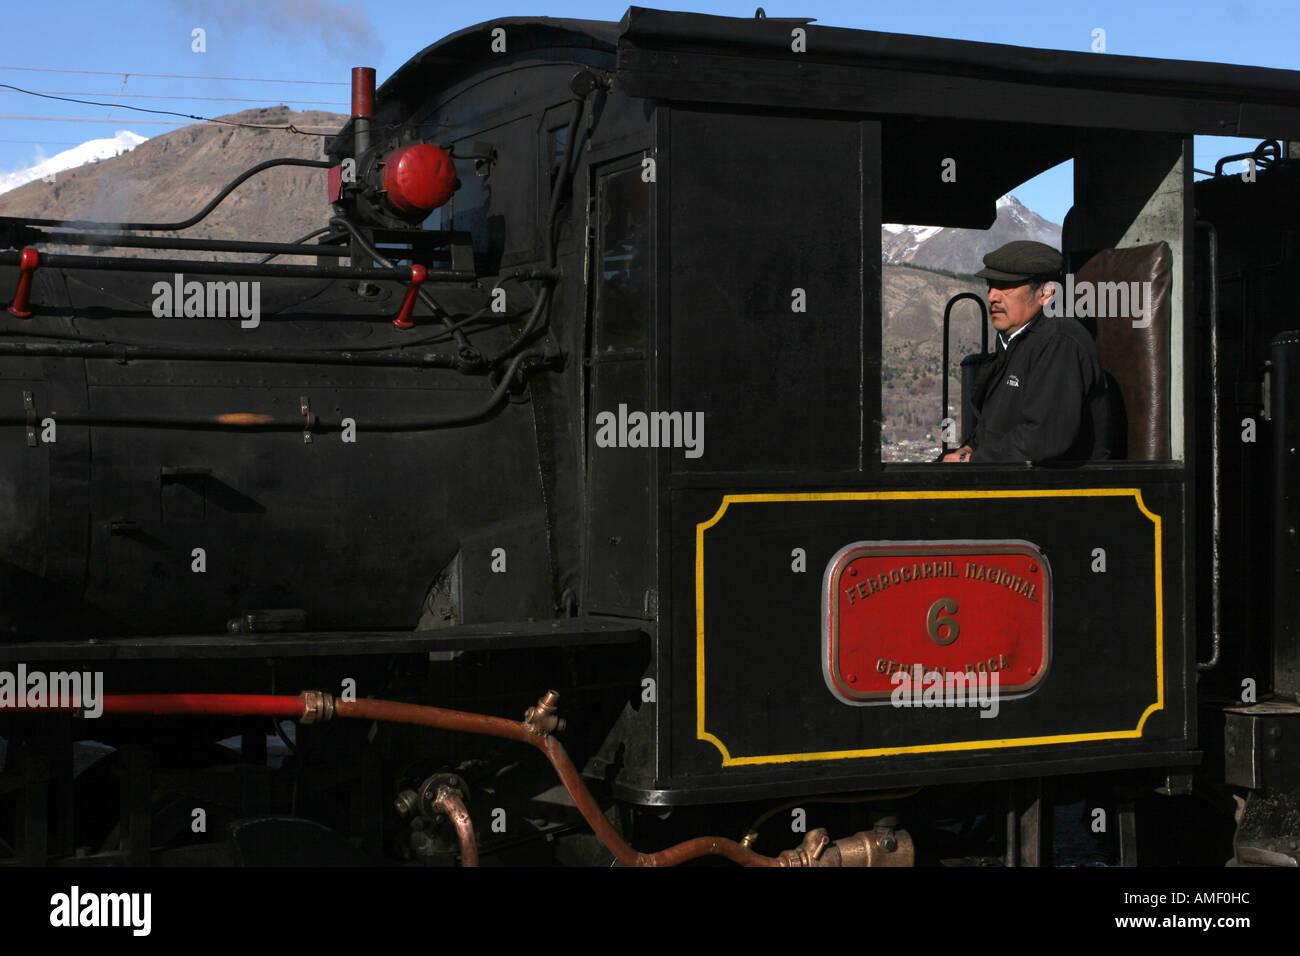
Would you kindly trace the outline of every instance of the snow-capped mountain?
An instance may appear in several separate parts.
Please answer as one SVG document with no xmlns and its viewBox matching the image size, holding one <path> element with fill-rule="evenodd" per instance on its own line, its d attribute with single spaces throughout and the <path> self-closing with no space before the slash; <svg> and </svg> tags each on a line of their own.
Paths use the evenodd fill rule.
<svg viewBox="0 0 1300 956">
<path fill-rule="evenodd" d="M 1061 227 L 1044 219 L 1024 206 L 1014 196 L 1006 195 L 996 201 L 996 220 L 989 229 L 983 230 L 895 224 L 882 225 L 881 244 L 882 263 L 893 265 L 907 264 L 970 274 L 981 268 L 983 255 L 1010 241 L 1026 239 L 1042 242 L 1059 249 Z"/>
<path fill-rule="evenodd" d="M 147 139 L 127 130 L 119 130 L 114 137 L 91 140 L 61 152 L 29 168 L 7 173 L 0 173 L 0 194 L 37 180 L 96 161 L 111 158 L 133 149 Z"/>
</svg>

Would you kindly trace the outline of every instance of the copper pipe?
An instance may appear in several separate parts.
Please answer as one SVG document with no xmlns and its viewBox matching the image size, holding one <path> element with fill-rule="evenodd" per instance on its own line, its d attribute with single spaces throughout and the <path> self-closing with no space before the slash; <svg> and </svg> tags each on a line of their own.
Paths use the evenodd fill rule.
<svg viewBox="0 0 1300 956">
<path fill-rule="evenodd" d="M 749 848 L 757 839 L 760 828 L 769 820 L 780 813 L 794 809 L 808 803 L 851 804 L 901 799 L 918 794 L 922 788 L 918 787 L 907 790 L 853 795 L 838 795 L 806 797 L 787 802 L 770 809 L 759 816 L 748 828 L 741 845 Z"/>
<path fill-rule="evenodd" d="M 779 860 L 758 855 L 730 839 L 715 837 L 700 837 L 651 854 L 639 853 L 627 843 L 603 814 L 559 740 L 553 736 L 533 737 L 528 740 L 544 752 L 581 813 L 601 841 L 626 866 L 673 866 L 705 855 L 718 854 L 743 865 L 764 866 L 780 866 Z"/>
<path fill-rule="evenodd" d="M 336 699 L 336 712 L 339 717 L 345 717 L 421 725 L 439 729 L 488 735 L 536 745 L 531 735 L 520 723 L 501 718 L 428 706 L 370 699 L 349 701 Z"/>
<path fill-rule="evenodd" d="M 714 837 L 699 837 L 646 856 L 646 862 L 639 864 L 646 866 L 675 866 L 687 861 L 709 855 L 719 855 L 745 866 L 779 867 L 783 865 L 780 860 L 762 856 L 751 851 L 732 840 Z"/>
<path fill-rule="evenodd" d="M 552 736 L 537 736 L 525 731 L 528 735 L 526 741 L 541 750 L 553 766 L 566 790 L 574 800 L 575 805 L 597 837 L 625 867 L 647 865 L 642 860 L 643 856 L 628 844 L 605 816 L 558 739 Z"/>
<path fill-rule="evenodd" d="M 479 861 L 476 839 L 470 815 L 460 795 L 451 787 L 443 787 L 439 792 L 435 801 L 435 806 L 448 816 L 455 827 L 460 845 L 462 867 L 478 867 Z"/>
<path fill-rule="evenodd" d="M 336 702 L 336 714 L 341 717 L 414 724 L 439 729 L 482 734 L 514 740 L 534 746 L 545 754 L 580 812 L 597 837 L 624 866 L 673 866 L 702 856 L 716 854 L 746 866 L 782 866 L 781 860 L 753 853 L 734 841 L 718 837 L 702 837 L 650 854 L 640 853 L 627 843 L 603 814 L 559 740 L 551 735 L 537 735 L 520 723 L 499 718 L 433 707 L 369 699 Z"/>
</svg>

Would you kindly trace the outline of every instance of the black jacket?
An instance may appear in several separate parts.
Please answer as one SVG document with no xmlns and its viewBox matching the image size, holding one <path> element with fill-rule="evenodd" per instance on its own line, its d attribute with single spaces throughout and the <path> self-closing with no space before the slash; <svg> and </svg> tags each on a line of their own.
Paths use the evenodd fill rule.
<svg viewBox="0 0 1300 956">
<path fill-rule="evenodd" d="M 1106 379 L 1093 338 L 1077 320 L 1067 317 L 1050 317 L 1040 313 L 1004 348 L 999 335 L 996 353 L 987 357 L 977 372 L 972 396 L 977 426 L 964 444 L 972 446 L 971 462 L 1045 462 L 1055 460 L 1083 460 L 1109 457 L 1109 411 Z"/>
</svg>

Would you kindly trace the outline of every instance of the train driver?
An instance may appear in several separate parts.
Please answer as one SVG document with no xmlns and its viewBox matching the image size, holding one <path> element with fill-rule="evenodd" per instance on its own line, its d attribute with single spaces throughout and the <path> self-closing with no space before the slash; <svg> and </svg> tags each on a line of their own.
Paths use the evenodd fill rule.
<svg viewBox="0 0 1300 956">
<path fill-rule="evenodd" d="M 1042 308 L 1059 289 L 1063 260 L 1060 253 L 1044 243 L 1020 240 L 1011 242 L 983 256 L 985 268 L 975 274 L 987 281 L 990 319 L 998 334 L 996 351 L 985 358 L 976 375 L 971 399 L 975 412 L 974 428 L 963 422 L 968 437 L 961 447 L 943 456 L 943 462 L 1041 463 L 1056 460 L 1079 460 L 1108 458 L 1109 418 L 1107 384 L 1094 340 L 1075 318 L 1047 316 Z"/>
</svg>

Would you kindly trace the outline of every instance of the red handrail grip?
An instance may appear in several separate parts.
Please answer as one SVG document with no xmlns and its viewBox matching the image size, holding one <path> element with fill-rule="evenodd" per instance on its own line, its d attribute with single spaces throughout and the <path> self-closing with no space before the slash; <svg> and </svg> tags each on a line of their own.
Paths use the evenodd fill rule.
<svg viewBox="0 0 1300 956">
<path fill-rule="evenodd" d="M 414 321 L 410 318 L 419 289 L 427 277 L 427 271 L 424 266 L 413 264 L 411 268 L 411 284 L 408 288 L 397 317 L 393 320 L 393 324 L 400 329 L 408 329 L 414 326 Z"/>
<path fill-rule="evenodd" d="M 40 256 L 37 250 L 32 248 L 24 248 L 20 256 L 20 276 L 14 298 L 7 310 L 14 315 L 24 319 L 33 315 L 32 311 L 28 308 L 32 284 L 35 272 L 39 265 Z"/>
</svg>

